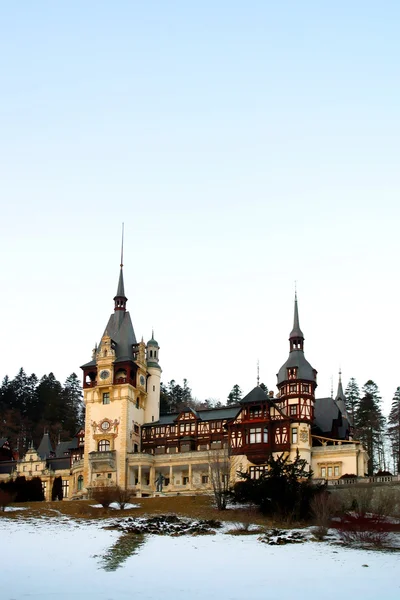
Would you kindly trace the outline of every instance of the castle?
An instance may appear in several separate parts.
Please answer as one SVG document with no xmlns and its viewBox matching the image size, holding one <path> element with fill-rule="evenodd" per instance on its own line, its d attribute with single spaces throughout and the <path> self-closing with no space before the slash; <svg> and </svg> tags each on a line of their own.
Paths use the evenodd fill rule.
<svg viewBox="0 0 400 600">
<path fill-rule="evenodd" d="M 365 476 L 367 456 L 361 444 L 352 439 L 352 428 L 345 406 L 345 398 L 340 377 L 336 398 L 316 398 L 317 372 L 304 357 L 304 336 L 300 328 L 297 297 L 295 297 L 293 328 L 289 337 L 289 356 L 277 373 L 277 395 L 256 386 L 235 406 L 197 411 L 187 408 L 176 414 L 160 414 L 160 347 L 153 335 L 147 343 L 137 341 L 127 304 L 121 263 L 117 292 L 114 298 L 114 311 L 109 319 L 98 347 L 94 349 L 91 360 L 82 366 L 85 413 L 85 426 L 71 442 L 62 442 L 53 450 L 47 433 L 38 449 L 30 448 L 22 461 L 0 461 L 0 479 L 18 475 L 41 476 L 47 500 L 51 498 L 51 488 L 55 477 L 62 476 L 64 498 L 85 498 L 93 487 L 116 484 L 138 496 L 150 496 L 161 491 L 165 495 L 207 493 L 212 490 L 212 467 L 217 456 L 228 464 L 228 471 L 221 475 L 233 483 L 239 471 L 246 471 L 255 479 L 263 472 L 269 455 L 285 454 L 292 460 L 297 453 L 306 460 L 316 479 L 335 480 L 346 474 Z"/>
</svg>

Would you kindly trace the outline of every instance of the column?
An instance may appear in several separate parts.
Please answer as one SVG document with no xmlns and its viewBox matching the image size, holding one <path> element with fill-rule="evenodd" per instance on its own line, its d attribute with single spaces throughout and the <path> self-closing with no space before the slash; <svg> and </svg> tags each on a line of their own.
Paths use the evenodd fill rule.
<svg viewBox="0 0 400 600">
<path fill-rule="evenodd" d="M 169 470 L 169 479 L 170 483 L 169 485 L 169 489 L 172 489 L 173 483 L 173 467 L 174 466 L 170 465 Z"/>
<path fill-rule="evenodd" d="M 153 491 L 155 490 L 155 468 L 156 467 L 152 466 L 150 468 L 149 478 L 149 482 L 150 486 Z"/>
<path fill-rule="evenodd" d="M 138 484 L 139 490 L 141 490 L 142 482 L 142 467 L 140 464 L 138 467 Z"/>
<path fill-rule="evenodd" d="M 193 464 L 189 463 L 188 468 L 189 486 L 190 491 L 192 488 L 192 465 Z"/>
</svg>

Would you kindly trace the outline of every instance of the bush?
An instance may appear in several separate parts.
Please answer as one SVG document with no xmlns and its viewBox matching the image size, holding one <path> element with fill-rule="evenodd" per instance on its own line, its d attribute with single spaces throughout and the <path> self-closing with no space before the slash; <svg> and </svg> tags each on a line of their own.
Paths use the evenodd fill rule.
<svg viewBox="0 0 400 600">
<path fill-rule="evenodd" d="M 0 489 L 0 510 L 4 512 L 7 506 L 13 502 L 15 497 L 10 491 L 7 491 L 3 489 Z"/>
<path fill-rule="evenodd" d="M 340 505 L 337 498 L 329 492 L 323 489 L 321 492 L 313 497 L 311 501 L 311 509 L 314 516 L 316 526 L 313 531 L 315 537 L 319 540 L 323 540 L 326 536 L 331 523 L 332 517 L 339 511 Z"/>
<path fill-rule="evenodd" d="M 117 501 L 117 486 L 101 486 L 92 488 L 91 493 L 91 498 L 95 501 L 103 506 L 103 508 L 109 508 L 110 504 Z"/>
<path fill-rule="evenodd" d="M 119 486 L 116 487 L 115 501 L 118 505 L 120 510 L 123 510 L 128 503 L 130 502 L 131 496 L 131 492 L 128 490 L 124 489 Z"/>
<path fill-rule="evenodd" d="M 321 492 L 325 488 L 320 485 L 313 485 L 310 480 L 313 473 L 308 470 L 306 461 L 300 457 L 298 452 L 295 459 L 292 463 L 288 458 L 281 455 L 276 458 L 272 456 L 269 458 L 265 473 L 258 479 L 251 479 L 249 475 L 240 473 L 244 481 L 237 483 L 234 487 L 234 499 L 238 502 L 250 502 L 256 504 L 262 513 L 285 521 L 304 520 L 310 519 L 312 515 L 311 502 L 315 495 Z"/>
<path fill-rule="evenodd" d="M 341 539 L 346 543 L 354 543 L 358 545 L 366 545 L 379 548 L 387 545 L 391 542 L 392 532 L 400 530 L 400 525 L 394 522 L 392 518 L 396 514 L 398 503 L 395 491 L 391 488 L 374 488 L 370 486 L 348 490 L 347 510 L 334 525 L 339 532 Z"/>
<path fill-rule="evenodd" d="M 44 501 L 44 496 L 41 479 L 38 476 L 28 481 L 23 475 L 14 479 L 0 484 L 0 488 L 13 496 L 15 502 Z"/>
</svg>

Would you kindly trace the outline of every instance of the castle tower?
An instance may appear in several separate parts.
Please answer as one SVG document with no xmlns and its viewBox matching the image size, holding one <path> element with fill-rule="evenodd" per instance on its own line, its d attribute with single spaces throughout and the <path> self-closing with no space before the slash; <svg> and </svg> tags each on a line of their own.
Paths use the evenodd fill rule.
<svg viewBox="0 0 400 600">
<path fill-rule="evenodd" d="M 291 419 L 290 432 L 291 454 L 295 454 L 298 449 L 301 456 L 311 463 L 311 428 L 314 418 L 315 390 L 317 386 L 317 372 L 306 359 L 304 353 L 304 336 L 299 323 L 298 302 L 296 293 L 294 305 L 294 317 L 293 328 L 289 337 L 290 350 L 288 359 L 281 367 L 277 375 L 277 386 L 279 390 L 279 396 L 276 400 L 282 410 Z"/>
<path fill-rule="evenodd" d="M 84 483 L 85 488 L 108 485 L 118 485 L 125 488 L 127 484 L 127 460 L 129 453 L 140 451 L 140 426 L 148 420 L 148 413 L 157 421 L 159 417 L 159 383 L 161 370 L 158 364 L 158 346 L 157 342 L 157 367 L 152 366 L 148 369 L 146 359 L 146 347 L 143 341 L 137 342 L 130 315 L 126 309 L 127 299 L 124 288 L 123 266 L 121 261 L 117 292 L 114 298 L 114 311 L 108 321 L 99 345 L 95 349 L 92 360 L 81 367 L 84 375 L 83 387 L 86 410 L 85 422 Z M 149 381 L 151 381 L 151 392 L 148 396 Z M 157 383 L 156 370 L 158 374 L 158 384 Z"/>
<path fill-rule="evenodd" d="M 152 331 L 152 337 L 147 344 L 146 351 L 148 376 L 147 383 L 147 400 L 145 414 L 145 418 L 146 422 L 158 421 L 160 413 L 160 389 L 161 369 L 159 363 L 159 347 L 158 343 L 154 338 L 154 331 Z"/>
</svg>

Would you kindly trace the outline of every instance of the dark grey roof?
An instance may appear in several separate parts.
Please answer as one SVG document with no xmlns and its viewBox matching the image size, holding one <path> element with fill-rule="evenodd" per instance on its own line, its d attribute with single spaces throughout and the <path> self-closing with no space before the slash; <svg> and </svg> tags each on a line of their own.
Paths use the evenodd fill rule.
<svg viewBox="0 0 400 600">
<path fill-rule="evenodd" d="M 116 357 L 115 362 L 119 362 L 134 359 L 132 346 L 137 343 L 134 331 L 129 312 L 119 310 L 114 312 L 110 317 L 104 333 L 109 335 L 115 344 L 114 350 Z"/>
<path fill-rule="evenodd" d="M 75 439 L 69 441 L 61 442 L 57 445 L 55 453 L 57 459 L 58 458 L 64 457 L 66 451 L 68 454 L 71 449 L 75 449 L 79 447 L 78 446 L 77 438 L 73 438 Z"/>
<path fill-rule="evenodd" d="M 198 417 L 201 421 L 218 420 L 224 420 L 228 419 L 235 418 L 241 409 L 239 405 L 235 407 L 229 407 L 211 409 L 207 409 L 195 411 Z M 163 415 L 160 416 L 159 420 L 155 422 L 145 423 L 144 426 L 155 426 L 175 423 L 178 416 L 185 411 L 180 411 L 180 412 Z"/>
<path fill-rule="evenodd" d="M 40 443 L 37 451 L 39 456 L 43 459 L 48 458 L 51 454 L 55 454 L 51 443 L 50 438 L 48 433 L 44 433 L 44 434 Z"/>
<path fill-rule="evenodd" d="M 257 386 L 251 390 L 246 396 L 239 401 L 241 405 L 242 404 L 257 402 L 262 402 L 269 401 L 269 395 L 259 386 Z"/>
<path fill-rule="evenodd" d="M 0 461 L 0 474 L 11 474 L 16 468 L 16 461 Z"/>
<path fill-rule="evenodd" d="M 69 469 L 71 465 L 71 462 L 69 457 L 65 457 L 61 458 L 53 458 L 48 460 L 47 463 L 48 465 L 53 471 Z"/>
<path fill-rule="evenodd" d="M 114 343 L 115 358 L 115 362 L 133 361 L 134 359 L 132 346 L 137 343 L 129 312 L 121 310 L 116 310 L 110 317 L 103 335 L 108 335 Z M 96 366 L 96 360 L 94 359 L 81 366 L 81 368 L 87 368 L 91 366 Z M 101 341 L 99 347 L 101 349 Z"/>
<path fill-rule="evenodd" d="M 290 338 L 288 339 L 295 338 L 303 338 L 304 340 L 304 336 L 300 328 L 299 322 L 298 305 L 297 298 L 297 294 L 295 295 L 294 314 L 294 321 L 293 328 L 290 334 Z"/>
<path fill-rule="evenodd" d="M 314 428 L 317 428 L 321 434 L 325 434 L 329 435 L 332 431 L 334 426 L 336 426 L 339 439 L 346 439 L 349 429 L 349 422 L 346 414 L 343 414 L 337 402 L 332 398 L 317 398 L 315 401 L 314 424 Z"/>
<path fill-rule="evenodd" d="M 125 295 L 124 287 L 123 270 L 122 266 L 121 265 L 119 279 L 118 283 L 117 292 L 115 298 L 117 298 L 119 297 L 127 299 Z"/>
<path fill-rule="evenodd" d="M 277 375 L 278 380 L 278 384 L 282 383 L 288 379 L 287 372 L 287 368 L 297 367 L 297 379 L 311 381 L 316 382 L 316 372 L 310 364 L 306 359 L 303 351 L 298 349 L 290 352 L 288 359 L 280 369 Z"/>
</svg>

